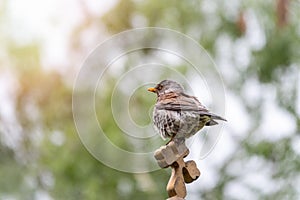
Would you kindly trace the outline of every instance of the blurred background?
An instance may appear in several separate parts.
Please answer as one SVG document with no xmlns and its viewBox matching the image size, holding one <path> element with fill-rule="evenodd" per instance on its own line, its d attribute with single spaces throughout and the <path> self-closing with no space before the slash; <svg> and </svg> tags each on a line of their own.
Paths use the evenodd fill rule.
<svg viewBox="0 0 300 200">
<path fill-rule="evenodd" d="M 151 26 L 174 29 L 190 36 L 205 48 L 216 63 L 223 79 L 226 90 L 226 117 L 228 121 L 214 150 L 207 157 L 196 161 L 202 174 L 196 182 L 188 185 L 188 195 L 186 199 L 300 199 L 300 35 L 300 0 L 233 1 L 209 0 L 196 1 L 118 0 L 108 1 L 84 0 L 46 0 L 42 1 L 34 0 L 21 1 L 13 0 L 1 0 L 0 5 L 0 190 L 0 199 L 153 199 L 167 199 L 165 188 L 171 172 L 167 169 L 136 174 L 122 172 L 108 167 L 95 159 L 85 148 L 77 135 L 72 114 L 72 94 L 73 84 L 83 62 L 96 45 L 115 34 L 128 29 Z M 131 100 L 141 109 L 151 107 L 155 101 L 155 97 L 147 94 Z M 107 131 L 121 134 L 111 115 L 102 115 L 102 127 Z M 140 125 L 152 122 L 147 110 L 139 112 L 133 108 L 134 115 Z M 108 137 L 122 148 L 130 149 L 130 143 L 115 134 Z M 97 107 L 102 113 L 111 113 L 110 107 L 104 104 Z M 107 84 L 103 96 L 109 95 L 113 89 L 113 84 Z M 180 64 L 180 72 L 184 75 L 189 73 L 189 67 Z M 116 81 L 116 73 L 112 72 L 109 80 Z M 127 62 L 119 73 L 126 72 Z"/>
</svg>

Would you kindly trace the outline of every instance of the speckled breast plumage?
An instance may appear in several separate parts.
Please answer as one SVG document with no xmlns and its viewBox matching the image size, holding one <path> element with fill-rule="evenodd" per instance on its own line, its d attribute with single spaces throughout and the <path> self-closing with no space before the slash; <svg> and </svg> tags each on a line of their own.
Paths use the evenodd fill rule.
<svg viewBox="0 0 300 200">
<path fill-rule="evenodd" d="M 154 108 L 153 115 L 153 119 L 155 127 L 160 135 L 164 138 L 172 138 L 176 136 L 176 138 L 188 138 L 197 133 L 200 129 L 204 127 L 205 123 L 209 121 L 209 117 L 199 115 L 199 113 L 191 111 L 176 111 L 160 109 Z"/>
</svg>

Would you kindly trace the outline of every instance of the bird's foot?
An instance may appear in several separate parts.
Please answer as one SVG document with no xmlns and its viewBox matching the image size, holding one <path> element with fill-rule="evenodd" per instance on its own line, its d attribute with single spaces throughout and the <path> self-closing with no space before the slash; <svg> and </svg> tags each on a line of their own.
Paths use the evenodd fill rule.
<svg viewBox="0 0 300 200">
<path fill-rule="evenodd" d="M 180 146 L 181 145 L 185 143 L 185 138 L 181 137 L 179 138 L 176 137 L 172 138 L 172 139 L 176 145 Z"/>
</svg>

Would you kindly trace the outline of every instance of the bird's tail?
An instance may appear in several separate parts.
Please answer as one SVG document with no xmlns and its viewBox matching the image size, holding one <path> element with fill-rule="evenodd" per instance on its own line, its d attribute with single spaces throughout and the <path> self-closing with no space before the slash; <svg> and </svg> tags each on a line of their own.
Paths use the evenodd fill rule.
<svg viewBox="0 0 300 200">
<path fill-rule="evenodd" d="M 210 113 L 211 119 L 221 120 L 224 121 L 228 121 L 224 118 L 219 116 L 212 113 Z"/>
<path fill-rule="evenodd" d="M 228 121 L 225 119 L 224 118 L 212 113 L 206 113 L 207 116 L 209 116 L 210 120 L 204 125 L 208 126 L 212 126 L 218 124 L 218 122 L 214 120 L 217 120 Z"/>
</svg>

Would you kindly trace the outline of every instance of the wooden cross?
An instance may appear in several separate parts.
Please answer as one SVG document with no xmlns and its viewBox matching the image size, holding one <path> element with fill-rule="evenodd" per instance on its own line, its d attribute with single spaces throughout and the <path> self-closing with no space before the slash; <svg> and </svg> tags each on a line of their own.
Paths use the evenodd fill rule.
<svg viewBox="0 0 300 200">
<path fill-rule="evenodd" d="M 186 188 L 185 184 L 190 183 L 196 180 L 200 176 L 200 172 L 196 165 L 195 161 L 189 161 L 185 162 L 184 159 L 189 153 L 189 151 L 184 142 L 178 143 L 171 141 L 166 145 L 161 147 L 160 149 L 156 150 L 154 157 L 155 157 L 160 167 L 163 168 L 172 167 L 172 172 L 171 176 L 167 185 L 167 190 L 169 198 L 166 200 L 183 200 L 186 196 Z"/>
</svg>

